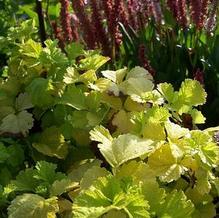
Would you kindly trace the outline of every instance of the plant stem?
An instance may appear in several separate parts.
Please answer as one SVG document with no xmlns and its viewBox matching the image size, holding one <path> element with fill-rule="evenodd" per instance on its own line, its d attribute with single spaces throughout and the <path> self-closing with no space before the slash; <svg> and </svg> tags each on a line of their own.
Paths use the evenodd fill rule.
<svg viewBox="0 0 219 218">
<path fill-rule="evenodd" d="M 36 11 L 38 15 L 39 27 L 39 33 L 41 41 L 43 47 L 45 47 L 45 44 L 44 43 L 46 39 L 46 34 L 44 20 L 43 12 L 42 7 L 42 0 L 36 0 Z"/>
</svg>

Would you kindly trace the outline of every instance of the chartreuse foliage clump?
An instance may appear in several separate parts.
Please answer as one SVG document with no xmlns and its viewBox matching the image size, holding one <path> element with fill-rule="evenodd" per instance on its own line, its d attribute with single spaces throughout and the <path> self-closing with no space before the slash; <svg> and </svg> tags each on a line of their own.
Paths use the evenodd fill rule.
<svg viewBox="0 0 219 218">
<path fill-rule="evenodd" d="M 205 123 L 205 118 L 199 109 L 206 101 L 206 93 L 199 82 L 187 78 L 178 90 L 174 89 L 172 85 L 167 83 L 155 84 L 152 77 L 145 69 L 138 67 L 130 70 L 125 68 L 114 71 L 100 69 L 109 59 L 94 51 L 85 51 L 82 45 L 75 43 L 70 44 L 62 52 L 58 47 L 56 41 L 47 40 L 44 47 L 30 38 L 25 38 L 20 42 L 15 41 L 7 70 L 1 78 L 0 87 L 0 216 L 12 218 L 53 218 L 57 217 L 66 218 L 147 218 L 152 217 L 167 218 L 214 218 L 217 214 L 217 197 L 219 193 L 219 149 L 215 135 L 219 128 L 199 130 L 197 125 Z"/>
</svg>

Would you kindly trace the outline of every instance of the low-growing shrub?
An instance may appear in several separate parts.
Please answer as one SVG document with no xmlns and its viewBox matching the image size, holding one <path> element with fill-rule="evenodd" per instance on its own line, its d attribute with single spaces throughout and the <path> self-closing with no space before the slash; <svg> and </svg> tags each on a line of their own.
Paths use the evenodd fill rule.
<svg viewBox="0 0 219 218">
<path fill-rule="evenodd" d="M 207 95 L 202 85 L 196 80 L 186 79 L 177 91 L 168 83 L 155 84 L 151 75 L 144 69 L 138 66 L 130 70 L 125 68 L 114 71 L 107 70 L 101 71 L 101 66 L 110 59 L 94 51 L 85 51 L 82 45 L 75 43 L 69 44 L 65 49 L 65 53 L 58 48 L 56 41 L 47 40 L 44 48 L 37 42 L 28 37 L 21 42 L 14 45 L 7 70 L 1 78 L 0 89 L 0 200 L 1 216 L 12 218 L 34 217 L 38 218 L 57 217 L 94 218 L 103 217 L 163 217 L 194 218 L 199 217 L 212 218 L 217 216 L 217 210 L 219 183 L 218 175 L 219 155 L 217 128 L 199 130 L 197 125 L 205 123 L 205 118 L 199 110 L 200 105 L 205 104 Z"/>
</svg>

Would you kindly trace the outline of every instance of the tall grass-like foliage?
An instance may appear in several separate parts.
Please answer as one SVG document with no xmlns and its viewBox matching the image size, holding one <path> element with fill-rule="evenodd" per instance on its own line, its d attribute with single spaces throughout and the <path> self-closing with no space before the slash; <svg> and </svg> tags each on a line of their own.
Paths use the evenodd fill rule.
<svg viewBox="0 0 219 218">
<path fill-rule="evenodd" d="M 71 17 L 69 13 L 69 8 L 70 4 L 68 0 L 60 0 L 61 6 L 61 14 L 60 19 L 61 17 L 61 22 L 63 30 L 64 37 L 65 41 L 70 42 L 73 40 L 71 24 Z"/>
<path fill-rule="evenodd" d="M 95 37 L 97 41 L 97 43 L 103 50 L 104 54 L 109 55 L 109 50 L 110 52 L 108 39 L 106 33 L 106 32 L 103 26 L 102 19 L 101 11 L 99 10 L 99 6 L 97 1 L 95 0 L 91 0 L 90 2 L 92 10 L 92 20 L 94 25 L 95 33 Z"/>
<path fill-rule="evenodd" d="M 74 0 L 76 1 L 72 1 L 72 5 L 76 15 L 78 18 L 80 25 L 80 29 L 83 33 L 83 37 L 82 37 L 84 41 L 87 45 L 88 47 L 92 49 L 95 48 L 95 43 L 96 45 L 95 38 L 94 27 L 91 21 L 86 13 L 86 6 L 84 1 L 82 0 Z"/>
<path fill-rule="evenodd" d="M 204 30 L 211 33 L 214 30 L 216 22 L 216 15 L 218 4 L 216 0 L 201 0 L 203 1 L 195 0 L 188 1 L 184 0 L 148 0 L 144 1 L 142 0 L 138 1 L 134 0 L 105 0 L 107 1 L 91 0 L 87 1 L 81 0 L 72 1 L 73 11 L 70 15 L 69 8 L 70 0 L 60 0 L 61 4 L 60 23 L 66 43 L 79 38 L 72 36 L 73 32 L 80 32 L 79 36 L 80 40 L 85 42 L 88 48 L 101 48 L 105 54 L 109 54 L 111 57 L 115 58 L 119 56 L 119 45 L 125 40 L 121 33 L 121 29 L 119 27 L 119 23 L 123 24 L 125 28 L 130 28 L 134 30 L 138 33 L 143 31 L 151 25 L 152 22 L 157 28 L 159 34 L 169 25 L 173 25 L 169 27 L 174 29 L 173 22 L 175 20 L 177 26 L 185 30 L 189 28 L 193 28 L 198 31 Z M 76 16 L 79 21 L 79 26 L 74 25 L 74 21 L 70 23 L 70 16 Z M 170 24 L 170 14 L 173 19 Z M 110 47 L 111 52 L 108 51 Z"/>
</svg>

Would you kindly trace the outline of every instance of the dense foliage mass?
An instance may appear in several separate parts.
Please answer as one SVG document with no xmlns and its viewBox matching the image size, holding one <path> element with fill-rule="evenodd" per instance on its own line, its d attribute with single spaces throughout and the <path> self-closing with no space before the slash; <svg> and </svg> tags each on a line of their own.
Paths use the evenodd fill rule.
<svg viewBox="0 0 219 218">
<path fill-rule="evenodd" d="M 210 124 L 218 124 L 218 57 L 218 29 L 216 20 L 218 0 L 187 1 L 183 0 L 103 0 L 73 0 L 49 0 L 45 1 L 35 0 L 0 0 L 0 78 L 0 218 L 7 218 L 150 218 L 215 218 L 219 216 L 219 127 L 208 128 Z"/>
<path fill-rule="evenodd" d="M 11 55 L 8 65 L 1 78 L 0 89 L 0 199 L 1 217 L 17 218 L 30 217 L 68 217 L 83 218 L 145 217 L 212 218 L 217 215 L 217 207 L 219 187 L 218 171 L 219 159 L 219 148 L 217 144 L 217 127 L 200 131 L 197 125 L 205 123 L 205 118 L 198 108 L 206 102 L 207 95 L 202 85 L 197 80 L 185 79 L 177 91 L 170 83 L 156 84 L 148 71 L 140 67 L 136 67 L 130 70 L 125 68 L 114 71 L 100 69 L 109 59 L 94 51 L 85 51 L 82 45 L 77 43 L 71 43 L 65 47 L 65 52 L 58 48 L 57 41 L 47 40 L 43 48 L 40 43 L 33 40 L 35 29 L 30 27 L 31 21 L 26 21 L 21 27 L 13 29 L 4 40 L 10 48 Z"/>
</svg>

